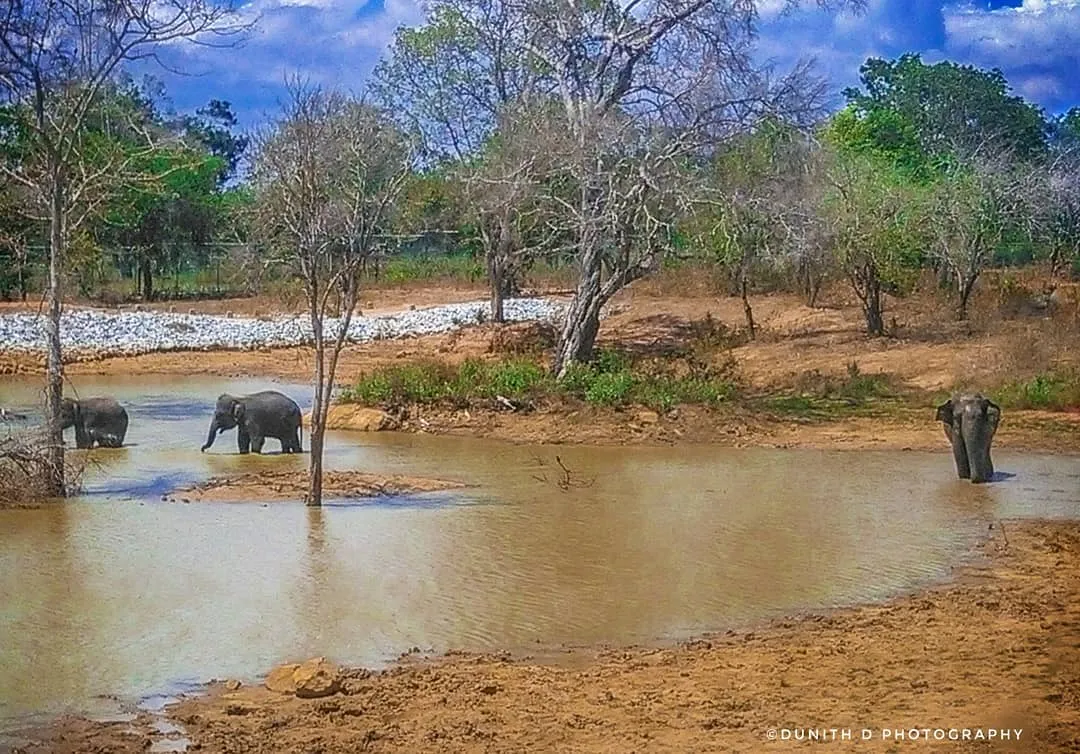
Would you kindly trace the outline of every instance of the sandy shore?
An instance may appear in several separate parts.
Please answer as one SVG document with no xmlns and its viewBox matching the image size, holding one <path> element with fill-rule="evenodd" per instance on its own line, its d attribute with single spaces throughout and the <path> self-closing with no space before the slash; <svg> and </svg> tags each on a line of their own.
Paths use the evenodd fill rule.
<svg viewBox="0 0 1080 754">
<path fill-rule="evenodd" d="M 203 697 L 186 699 L 167 712 L 199 752 L 349 753 L 354 752 L 624 752 L 750 752 L 803 750 L 807 744 L 790 740 L 813 729 L 825 736 L 850 730 L 855 740 L 828 742 L 828 751 L 1005 751 L 1052 752 L 1080 750 L 1080 524 L 1011 521 L 990 531 L 976 558 L 947 585 L 886 603 L 776 621 L 753 631 L 709 636 L 675 646 L 566 649 L 529 656 L 450 654 L 430 660 L 409 655 L 388 671 L 340 670 L 337 693 L 314 700 L 231 683 L 214 683 Z M 153 718 L 143 714 L 132 723 L 101 724 L 71 719 L 39 736 L 24 752 L 138 752 L 151 745 Z M 885 730 L 931 738 L 899 742 Z M 1011 741 L 977 739 L 1010 730 Z"/>
</svg>

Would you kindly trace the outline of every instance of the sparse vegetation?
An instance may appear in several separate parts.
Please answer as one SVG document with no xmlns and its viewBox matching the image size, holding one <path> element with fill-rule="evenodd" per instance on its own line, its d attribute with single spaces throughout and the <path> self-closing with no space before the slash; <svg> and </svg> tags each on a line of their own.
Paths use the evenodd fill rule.
<svg viewBox="0 0 1080 754">
<path fill-rule="evenodd" d="M 861 371 L 856 361 L 848 362 L 846 375 L 842 378 L 826 376 L 815 370 L 804 374 L 792 393 L 766 397 L 760 402 L 767 411 L 783 416 L 811 420 L 825 420 L 847 415 L 873 413 L 891 406 L 903 406 L 903 394 L 894 386 L 894 381 L 888 374 L 868 374 Z"/>
</svg>

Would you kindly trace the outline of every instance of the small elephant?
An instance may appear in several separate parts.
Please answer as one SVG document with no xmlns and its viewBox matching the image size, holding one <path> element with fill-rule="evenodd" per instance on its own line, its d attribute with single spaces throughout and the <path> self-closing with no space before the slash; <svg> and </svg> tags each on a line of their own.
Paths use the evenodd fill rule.
<svg viewBox="0 0 1080 754">
<path fill-rule="evenodd" d="M 218 399 L 206 443 L 201 447 L 201 451 L 208 449 L 214 442 L 218 433 L 236 427 L 238 431 L 238 449 L 242 455 L 252 450 L 261 454 L 265 438 L 270 437 L 279 439 L 282 453 L 301 453 L 302 415 L 298 404 L 290 398 L 276 391 L 263 391 L 245 396 L 221 395 Z"/>
<path fill-rule="evenodd" d="M 74 426 L 75 432 L 76 447 L 80 449 L 88 449 L 93 447 L 95 443 L 102 448 L 120 448 L 123 444 L 128 425 L 128 413 L 115 399 L 108 397 L 93 397 L 77 400 L 65 397 L 61 403 L 61 430 Z"/>
<path fill-rule="evenodd" d="M 970 478 L 972 482 L 981 483 L 990 481 L 994 474 L 990 451 L 993 438 L 1000 420 L 1001 412 L 999 407 L 980 393 L 957 395 L 937 408 L 935 420 L 943 422 L 945 433 L 952 446 L 958 476 L 962 479 Z"/>
</svg>

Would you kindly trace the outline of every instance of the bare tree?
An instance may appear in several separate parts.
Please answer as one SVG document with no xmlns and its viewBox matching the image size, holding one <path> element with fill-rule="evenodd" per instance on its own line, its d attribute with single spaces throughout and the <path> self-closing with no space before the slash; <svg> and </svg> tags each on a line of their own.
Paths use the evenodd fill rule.
<svg viewBox="0 0 1080 754">
<path fill-rule="evenodd" d="M 1046 247 L 1049 264 L 1049 279 L 1046 285 L 1048 294 L 1056 287 L 1056 279 L 1064 270 L 1080 261 L 1080 161 L 1075 154 L 1066 154 L 1054 160 L 1033 177 L 1031 189 L 1021 197 L 1025 202 L 1025 211 L 1030 219 L 1033 236 Z"/>
<path fill-rule="evenodd" d="M 821 274 L 810 266 L 819 262 L 820 227 L 815 196 L 821 182 L 816 174 L 816 147 L 807 136 L 791 125 L 773 122 L 763 124 L 753 133 L 742 136 L 721 147 L 713 159 L 708 191 L 697 203 L 701 206 L 689 226 L 693 244 L 702 250 L 708 258 L 731 271 L 732 293 L 741 295 L 748 334 L 751 339 L 755 338 L 756 328 L 748 293 L 754 271 L 760 269 L 786 270 L 794 268 L 807 279 L 809 301 L 816 297 L 816 283 L 813 276 Z"/>
<path fill-rule="evenodd" d="M 503 109 L 499 115 L 499 128 L 478 157 L 465 163 L 457 170 L 466 202 L 475 218 L 479 237 L 484 254 L 491 291 L 491 317 L 494 322 L 504 322 L 504 299 L 517 293 L 523 274 L 532 261 L 543 251 L 551 249 L 560 227 L 553 219 L 553 205 L 545 199 L 548 188 L 545 184 L 552 179 L 554 167 L 549 153 L 542 146 L 547 122 L 547 111 L 542 104 L 522 100 Z"/>
<path fill-rule="evenodd" d="M 561 329 L 554 370 L 561 377 L 571 363 L 591 358 L 602 306 L 618 291 L 656 268 L 672 245 L 669 220 L 651 210 L 685 201 L 685 175 L 669 183 L 678 170 L 692 163 L 709 145 L 746 131 L 768 114 L 801 123 L 820 111 L 822 88 L 802 65 L 787 76 L 774 77 L 771 71 L 754 63 L 757 10 L 756 0 L 668 0 L 624 6 L 609 0 L 584 5 L 568 0 L 519 0 L 517 7 L 530 33 L 525 46 L 549 73 L 563 111 L 563 127 L 574 144 L 576 197 L 568 206 L 581 276 Z M 822 2 L 818 5 L 857 5 L 861 3 Z"/>
<path fill-rule="evenodd" d="M 966 318 L 971 295 L 977 281 L 1008 232 L 1012 230 L 1034 234 L 1034 218 L 1026 209 L 1027 197 L 1038 191 L 1040 173 L 1025 164 L 1015 162 L 1011 152 L 1002 151 L 992 155 L 981 155 L 950 168 L 934 185 L 925 222 L 932 235 L 931 252 L 953 279 L 957 298 L 956 317 L 961 320 Z"/>
<path fill-rule="evenodd" d="M 273 258 L 303 282 L 314 339 L 314 396 L 310 432 L 311 451 L 308 505 L 321 505 L 323 450 L 326 422 L 338 360 L 346 339 L 359 294 L 361 264 L 378 251 L 409 171 L 411 150 L 408 141 L 381 110 L 343 95 L 293 82 L 281 119 L 255 140 L 252 180 L 256 195 L 256 231 L 272 249 Z M 333 307 L 339 311 L 337 319 L 327 316 Z"/>
<path fill-rule="evenodd" d="M 783 77 L 754 62 L 758 0 L 652 0 L 627 4 L 609 0 L 581 4 L 573 0 L 439 0 L 423 28 L 399 32 L 390 61 L 380 68 L 384 89 L 396 94 L 422 130 L 438 134 L 450 154 L 471 156 L 494 126 L 498 106 L 525 96 L 552 97 L 559 110 L 541 144 L 557 143 L 561 160 L 559 190 L 551 196 L 564 209 L 564 234 L 575 249 L 580 277 L 560 333 L 554 371 L 561 376 L 572 362 L 591 358 L 602 306 L 614 293 L 656 268 L 673 241 L 669 218 L 652 212 L 686 200 L 687 190 L 669 181 L 675 170 L 692 166 L 711 145 L 749 129 L 766 115 L 778 115 L 800 123 L 820 110 L 823 88 L 804 65 Z M 817 0 L 819 7 L 860 7 L 864 0 Z M 460 138 L 470 123 L 482 124 L 478 141 Z M 798 7 L 800 0 L 786 0 L 785 8 Z"/>
<path fill-rule="evenodd" d="M 4 176 L 25 186 L 49 224 L 48 315 L 47 319 L 48 373 L 46 396 L 52 477 L 50 494 L 64 495 L 62 433 L 59 419 L 63 377 L 62 348 L 60 330 L 64 252 L 70 236 L 102 200 L 118 173 L 124 172 L 132 157 L 130 153 L 89 159 L 94 143 L 87 139 L 87 120 L 124 62 L 157 58 L 162 45 L 182 41 L 204 44 L 227 43 L 249 27 L 237 22 L 232 0 L 168 0 L 125 2 L 110 0 L 9 0 L 7 9 L 0 12 L 0 99 L 14 109 L 27 133 L 27 152 L 1 164 Z"/>
<path fill-rule="evenodd" d="M 436 160 L 467 159 L 482 151 L 505 106 L 551 87 L 543 72 L 528 59 L 526 18 L 512 0 L 433 0 L 425 4 L 426 22 L 421 28 L 401 28 L 397 32 L 388 57 L 381 61 L 374 71 L 371 88 L 376 99 L 404 125 L 420 137 L 428 156 Z"/>
</svg>

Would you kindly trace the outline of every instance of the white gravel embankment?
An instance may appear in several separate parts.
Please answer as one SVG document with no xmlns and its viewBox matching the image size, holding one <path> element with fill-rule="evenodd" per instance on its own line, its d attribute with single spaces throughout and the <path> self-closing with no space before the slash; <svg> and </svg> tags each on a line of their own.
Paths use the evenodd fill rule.
<svg viewBox="0 0 1080 754">
<path fill-rule="evenodd" d="M 302 345 L 313 342 L 310 320 L 306 314 L 263 318 L 142 311 L 114 311 L 70 308 L 62 315 L 61 336 L 66 356 L 108 356 L 135 355 L 157 351 L 251 349 Z M 356 342 L 443 333 L 488 320 L 490 309 L 488 301 L 446 305 L 376 316 L 354 316 L 349 329 L 349 341 Z M 36 354 L 45 352 L 45 316 L 29 313 L 0 314 L 0 350 Z M 507 321 L 551 320 L 562 313 L 563 304 L 539 297 L 506 300 L 504 311 Z M 327 333 L 336 333 L 338 320 L 330 317 L 325 324 Z"/>
</svg>

